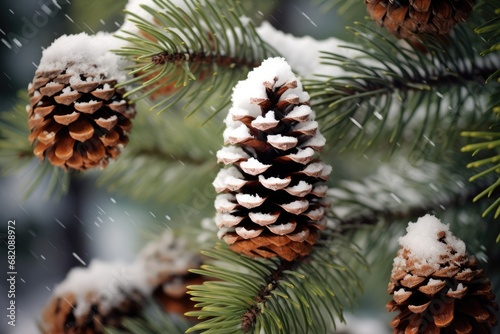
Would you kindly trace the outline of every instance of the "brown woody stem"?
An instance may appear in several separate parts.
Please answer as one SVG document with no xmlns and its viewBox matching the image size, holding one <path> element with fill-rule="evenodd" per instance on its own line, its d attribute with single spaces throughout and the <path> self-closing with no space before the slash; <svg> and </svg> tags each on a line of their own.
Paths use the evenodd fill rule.
<svg viewBox="0 0 500 334">
<path fill-rule="evenodd" d="M 297 260 L 291 261 L 282 260 L 277 268 L 268 277 L 266 283 L 258 294 L 254 299 L 254 304 L 244 313 L 241 325 L 243 332 L 246 333 L 250 332 L 257 320 L 257 317 L 261 314 L 261 309 L 258 305 L 265 304 L 269 296 L 271 296 L 271 292 L 277 288 L 279 284 L 279 282 L 283 277 L 284 271 L 289 270 L 293 270 L 303 259 L 299 257 Z"/>
<path fill-rule="evenodd" d="M 158 65 L 162 65 L 166 63 L 173 63 L 178 65 L 184 62 L 205 64 L 209 63 L 216 64 L 223 67 L 255 67 L 259 65 L 261 61 L 249 60 L 243 59 L 225 55 L 213 54 L 208 54 L 204 52 L 183 53 L 179 52 L 175 53 L 162 52 L 151 56 L 151 62 Z"/>
</svg>

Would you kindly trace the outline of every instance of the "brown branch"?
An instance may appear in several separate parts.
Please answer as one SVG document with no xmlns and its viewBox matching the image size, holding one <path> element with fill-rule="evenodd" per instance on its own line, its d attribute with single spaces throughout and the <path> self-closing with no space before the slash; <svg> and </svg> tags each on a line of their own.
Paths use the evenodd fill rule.
<svg viewBox="0 0 500 334">
<path fill-rule="evenodd" d="M 260 64 L 261 60 L 256 61 L 239 58 L 226 55 L 214 54 L 208 54 L 204 52 L 200 52 L 184 53 L 180 52 L 174 53 L 162 52 L 151 56 L 151 62 L 157 65 L 162 65 L 166 63 L 172 63 L 179 65 L 184 62 L 207 64 L 215 64 L 224 67 L 248 67 L 252 68 L 257 66 Z"/>
<path fill-rule="evenodd" d="M 265 285 L 261 289 L 257 296 L 254 299 L 254 303 L 245 313 L 241 324 L 242 330 L 246 333 L 250 332 L 256 322 L 258 316 L 260 315 L 261 311 L 259 304 L 265 303 L 269 296 L 271 296 L 272 291 L 276 289 L 279 285 L 279 281 L 283 278 L 283 272 L 287 270 L 292 270 L 296 267 L 302 262 L 303 258 L 298 258 L 297 260 L 291 261 L 282 260 L 278 267 L 268 276 Z"/>
<path fill-rule="evenodd" d="M 476 82 L 483 85 L 485 81 L 496 69 L 493 65 L 492 67 L 471 67 L 470 71 L 460 71 L 451 74 L 444 68 L 437 73 L 429 73 L 429 76 L 424 76 L 418 75 L 414 77 L 408 76 L 401 78 L 394 77 L 389 79 L 385 82 L 380 81 L 385 77 L 379 77 L 373 81 L 371 78 L 349 78 L 340 82 L 330 81 L 317 83 L 329 87 L 334 87 L 334 89 L 320 95 L 322 98 L 326 98 L 330 104 L 333 96 L 337 99 L 368 92 L 379 92 L 373 95 L 390 95 L 396 90 L 404 92 L 409 92 L 422 91 L 419 85 L 428 87 L 433 91 L 447 85 L 459 85 L 463 86 L 464 82 Z M 355 85 L 350 83 L 355 81 Z"/>
</svg>

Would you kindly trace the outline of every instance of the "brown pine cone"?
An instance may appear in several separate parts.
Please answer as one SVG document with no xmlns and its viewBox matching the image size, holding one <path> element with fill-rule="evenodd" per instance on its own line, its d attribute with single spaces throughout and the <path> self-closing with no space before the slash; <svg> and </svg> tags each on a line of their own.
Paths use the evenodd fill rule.
<svg viewBox="0 0 500 334">
<path fill-rule="evenodd" d="M 393 333 L 437 333 L 489 334 L 497 322 L 495 312 L 498 308 L 494 300 L 491 283 L 480 268 L 476 259 L 466 253 L 464 243 L 452 235 L 448 226 L 443 224 L 434 216 L 426 215 L 408 227 L 408 234 L 400 240 L 401 247 L 395 260 L 388 289 L 393 298 L 387 305 L 388 311 L 401 311 L 391 322 Z"/>
<path fill-rule="evenodd" d="M 54 42 L 44 53 L 34 79 L 28 88 L 30 102 L 28 107 L 30 135 L 29 139 L 34 148 L 34 154 L 41 160 L 47 159 L 50 163 L 63 169 L 84 170 L 96 167 L 105 167 L 110 159 L 116 158 L 120 153 L 121 148 L 128 143 L 128 133 L 132 126 L 131 120 L 135 115 L 134 106 L 124 97 L 125 89 L 115 87 L 119 79 L 106 66 L 105 62 L 120 62 L 118 56 L 111 54 L 109 50 L 103 49 L 101 43 L 112 42 L 113 37 L 100 35 L 95 40 L 96 45 L 92 45 L 93 36 L 81 35 L 63 36 Z M 82 49 L 74 56 L 72 39 L 83 42 Z M 97 58 L 96 52 L 103 52 L 102 59 Z"/>
<path fill-rule="evenodd" d="M 233 105 L 226 119 L 227 128 L 224 134 L 225 144 L 231 144 L 217 152 L 218 161 L 232 166 L 221 170 L 213 183 L 218 194 L 215 205 L 217 211 L 216 224 L 220 229 L 219 234 L 235 251 L 253 257 L 271 257 L 278 256 L 289 261 L 310 252 L 318 236 L 317 231 L 326 225 L 326 203 L 324 199 L 327 189 L 324 183 L 329 177 L 331 167 L 323 164 L 314 155 L 323 147 L 325 140 L 318 130 L 318 124 L 314 120 L 314 113 L 309 106 L 309 97 L 283 58 L 272 58 L 263 62 L 261 66 L 249 73 L 248 79 L 238 83 L 233 92 Z"/>
<path fill-rule="evenodd" d="M 191 300 L 191 296 L 187 294 L 187 287 L 191 285 L 202 285 L 206 280 L 206 278 L 192 273 L 186 273 L 185 275 L 177 276 L 171 276 L 168 282 L 166 282 L 159 286 L 153 291 L 153 295 L 167 313 L 176 313 L 182 315 L 190 311 L 193 311 L 197 309 L 195 306 L 196 302 Z"/>
<path fill-rule="evenodd" d="M 201 284 L 205 279 L 201 276 L 189 272 L 189 269 L 199 268 L 202 261 L 201 255 L 188 250 L 185 240 L 177 238 L 169 229 L 160 236 L 157 240 L 151 242 L 141 251 L 138 260 L 145 275 L 146 283 L 151 287 L 153 295 L 163 307 L 165 311 L 183 314 L 194 309 L 194 303 L 187 294 L 187 285 Z"/>
<path fill-rule="evenodd" d="M 97 334 L 104 333 L 104 327 L 123 328 L 122 320 L 127 317 L 134 317 L 139 315 L 145 301 L 143 289 L 134 280 L 137 273 L 130 267 L 113 265 L 97 261 L 93 261 L 88 268 L 76 268 L 71 271 L 65 281 L 60 284 L 55 290 L 52 298 L 42 313 L 42 320 L 40 327 L 43 334 Z"/>
<path fill-rule="evenodd" d="M 468 18 L 472 11 L 475 0 L 365 0 L 368 12 L 372 18 L 379 26 L 386 27 L 389 32 L 399 38 L 413 38 L 419 34 L 444 35 L 448 34 L 455 24 L 463 22 Z"/>
</svg>

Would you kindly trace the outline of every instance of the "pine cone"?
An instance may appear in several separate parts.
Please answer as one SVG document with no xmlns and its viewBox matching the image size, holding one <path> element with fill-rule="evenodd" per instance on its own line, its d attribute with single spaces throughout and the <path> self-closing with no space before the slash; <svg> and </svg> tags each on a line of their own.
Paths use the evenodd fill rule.
<svg viewBox="0 0 500 334">
<path fill-rule="evenodd" d="M 188 250 L 184 239 L 176 238 L 172 232 L 167 229 L 160 238 L 150 243 L 141 251 L 138 260 L 145 275 L 146 282 L 151 288 L 155 297 L 167 312 L 172 312 L 182 314 L 195 309 L 194 303 L 186 293 L 188 285 L 201 284 L 205 279 L 201 276 L 189 272 L 189 269 L 199 268 L 201 264 L 202 260 L 200 255 Z"/>
<path fill-rule="evenodd" d="M 138 316 L 143 306 L 145 300 L 140 286 L 134 285 L 133 280 L 135 273 L 130 267 L 112 265 L 94 260 L 88 268 L 75 268 L 69 274 L 66 280 L 55 289 L 53 297 L 43 311 L 42 316 L 41 330 L 43 334 L 97 334 L 104 333 L 104 327 L 123 328 L 122 321 L 125 317 L 131 317 Z"/>
<path fill-rule="evenodd" d="M 475 0 L 365 0 L 368 12 L 373 20 L 380 26 L 386 27 L 389 32 L 399 38 L 416 38 L 415 34 L 447 35 L 455 24 L 463 22 L 468 18 L 472 11 Z"/>
<path fill-rule="evenodd" d="M 106 67 L 106 62 L 120 62 L 119 58 L 102 47 L 101 43 L 107 43 L 107 47 L 113 46 L 113 36 L 100 35 L 96 37 L 79 34 L 81 35 L 63 36 L 54 42 L 44 53 L 32 84 L 28 88 L 30 103 L 28 107 L 30 135 L 29 139 L 34 148 L 34 154 L 41 160 L 47 158 L 50 163 L 65 169 L 84 170 L 96 167 L 106 167 L 110 158 L 116 158 L 120 153 L 120 149 L 128 143 L 127 135 L 132 126 L 130 119 L 135 116 L 135 108 L 124 96 L 125 88 L 114 88 L 122 75 Z M 72 47 L 82 41 L 82 49 L 76 54 Z"/>
<path fill-rule="evenodd" d="M 326 139 L 320 134 L 313 112 L 309 106 L 309 97 L 283 58 L 272 58 L 263 62 L 261 66 L 249 73 L 248 78 L 235 87 L 232 98 L 233 104 L 226 119 L 227 128 L 224 133 L 225 144 L 232 144 L 223 148 L 217 153 L 218 161 L 233 166 L 221 170 L 213 183 L 218 195 L 215 202 L 217 212 L 216 223 L 220 229 L 219 234 L 235 251 L 253 257 L 268 258 L 278 256 L 289 261 L 309 253 L 318 236 L 316 230 L 324 228 L 326 223 L 325 196 L 327 188 L 324 184 L 332 169 L 315 158 L 315 152 L 323 147 Z"/>
<path fill-rule="evenodd" d="M 177 276 L 171 276 L 169 281 L 164 283 L 156 288 L 153 293 L 153 295 L 162 306 L 165 311 L 169 313 L 176 313 L 182 315 L 190 311 L 196 311 L 195 302 L 191 300 L 191 296 L 187 294 L 187 287 L 191 285 L 199 285 L 205 282 L 207 278 L 191 273 L 186 273 L 185 275 Z"/>
<path fill-rule="evenodd" d="M 393 298 L 387 305 L 388 311 L 401 311 L 391 322 L 393 333 L 462 333 L 486 334 L 491 333 L 491 328 L 495 326 L 497 321 L 494 311 L 498 308 L 494 301 L 491 283 L 480 268 L 476 259 L 466 253 L 464 243 L 458 239 L 449 231 L 449 227 L 443 224 L 433 216 L 428 215 L 421 218 L 415 223 L 411 223 L 407 230 L 408 234 L 400 240 L 401 247 L 395 260 L 388 289 Z"/>
</svg>

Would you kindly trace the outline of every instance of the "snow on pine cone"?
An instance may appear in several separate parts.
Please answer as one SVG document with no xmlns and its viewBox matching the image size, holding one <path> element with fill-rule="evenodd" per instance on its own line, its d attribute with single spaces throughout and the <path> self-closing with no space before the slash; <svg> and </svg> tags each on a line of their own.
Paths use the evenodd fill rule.
<svg viewBox="0 0 500 334">
<path fill-rule="evenodd" d="M 309 95 L 303 91 L 301 83 L 293 74 L 290 67 L 283 58 L 270 58 L 249 73 L 247 79 L 239 82 L 234 89 L 232 97 L 232 106 L 225 121 L 227 126 L 223 136 L 226 146 L 217 152 L 218 161 L 230 166 L 220 170 L 213 184 L 218 194 L 214 204 L 217 210 L 216 223 L 219 228 L 219 238 L 223 238 L 235 252 L 250 256 L 267 258 L 278 256 L 289 261 L 309 253 L 318 236 L 317 231 L 324 228 L 327 220 L 325 207 L 329 205 L 324 199 L 327 189 L 325 183 L 332 169 L 318 160 L 315 153 L 325 145 L 325 139 L 320 133 L 309 103 Z"/>
<path fill-rule="evenodd" d="M 55 288 L 51 299 L 43 310 L 40 325 L 40 329 L 43 334 L 93 334 L 104 333 L 104 327 L 123 328 L 122 321 L 125 317 L 138 316 L 143 306 L 148 289 L 141 282 L 142 276 L 133 266 L 121 264 L 112 264 L 94 260 L 85 268 L 80 267 L 72 269 L 65 280 Z"/>
<path fill-rule="evenodd" d="M 202 284 L 205 279 L 202 276 L 189 272 L 189 269 L 200 268 L 202 261 L 201 255 L 197 252 L 189 251 L 188 246 L 185 239 L 181 239 L 177 237 L 168 229 L 156 240 L 151 242 L 144 247 L 137 259 L 141 264 L 145 276 L 146 284 L 152 288 L 152 294 L 163 307 L 165 311 L 183 315 L 186 312 L 195 310 L 194 303 L 187 294 L 187 286 L 192 285 Z"/>
<path fill-rule="evenodd" d="M 401 311 L 392 321 L 393 333 L 439 333 L 488 334 L 497 322 L 495 312 L 498 308 L 494 301 L 491 283 L 480 268 L 477 261 L 474 257 L 467 254 L 464 243 L 453 235 L 449 230 L 449 226 L 442 224 L 435 216 L 427 215 L 418 219 L 416 223 L 410 223 L 407 229 L 407 234 L 399 240 L 401 247 L 394 261 L 388 292 L 394 297 L 387 305 L 388 311 Z"/>
<path fill-rule="evenodd" d="M 125 64 L 124 60 L 109 50 L 119 48 L 121 41 L 106 32 L 91 36 L 82 33 L 77 35 L 62 36 L 55 41 L 44 51 L 33 81 L 28 88 L 30 100 L 27 108 L 29 116 L 28 124 L 30 131 L 29 139 L 34 148 L 34 154 L 41 160 L 47 159 L 50 163 L 63 169 L 84 170 L 96 167 L 105 167 L 110 159 L 116 158 L 120 153 L 121 148 L 128 143 L 128 133 L 132 127 L 131 120 L 135 115 L 135 107 L 123 96 L 126 90 L 122 87 L 118 88 L 115 85 L 126 80 Z"/>
<path fill-rule="evenodd" d="M 373 20 L 380 26 L 385 27 L 392 34 L 399 38 L 410 38 L 418 34 L 444 35 L 449 33 L 455 24 L 463 22 L 468 18 L 472 11 L 475 0 L 365 0 L 368 12 Z"/>
<path fill-rule="evenodd" d="M 204 277 L 190 273 L 188 269 L 197 268 L 201 265 L 201 257 L 198 253 L 188 249 L 187 242 L 175 236 L 171 230 L 167 230 L 157 239 L 153 240 L 147 244 L 131 264 L 111 263 L 93 260 L 87 268 L 78 267 L 71 270 L 63 282 L 57 285 L 49 302 L 42 311 L 41 330 L 43 334 L 96 334 L 104 333 L 104 327 L 123 328 L 122 322 L 124 318 L 138 316 L 145 305 L 145 301 L 153 297 L 167 312 L 182 315 L 188 311 L 194 310 L 194 304 L 186 294 L 187 286 L 193 284 L 202 284 Z"/>
</svg>

